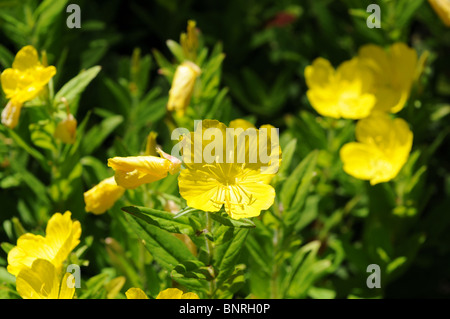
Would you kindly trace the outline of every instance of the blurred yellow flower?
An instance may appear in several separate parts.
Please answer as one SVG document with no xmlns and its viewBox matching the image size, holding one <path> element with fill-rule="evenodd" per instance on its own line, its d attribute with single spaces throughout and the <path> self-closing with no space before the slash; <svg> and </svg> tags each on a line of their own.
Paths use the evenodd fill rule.
<svg viewBox="0 0 450 319">
<path fill-rule="evenodd" d="M 448 27 L 450 27 L 450 1 L 448 0 L 428 0 L 431 6 L 438 15 L 444 24 Z"/>
<path fill-rule="evenodd" d="M 183 138 L 182 143 L 189 146 L 186 153 L 183 146 L 183 162 L 186 167 L 180 174 L 178 180 L 180 195 L 187 201 L 187 205 L 204 211 L 217 212 L 224 206 L 226 211 L 232 219 L 258 216 L 262 210 L 268 209 L 273 203 L 276 191 L 269 184 L 278 169 L 281 153 L 277 138 L 271 136 L 270 129 L 267 143 L 261 143 L 257 130 L 253 129 L 255 138 L 250 139 L 249 129 L 232 132 L 221 122 L 214 120 L 203 120 L 200 127 Z M 215 151 L 215 159 L 211 160 L 202 155 L 212 148 L 205 137 L 200 142 L 195 140 L 201 138 L 210 130 L 218 134 L 213 140 L 221 145 Z M 259 148 L 259 154 L 264 153 L 269 155 L 266 161 L 256 155 Z M 195 158 L 200 152 L 200 161 Z M 248 139 L 241 139 L 248 135 Z"/>
<path fill-rule="evenodd" d="M 142 289 L 138 288 L 129 288 L 125 293 L 127 299 L 149 299 L 148 297 Z"/>
<path fill-rule="evenodd" d="M 58 139 L 67 144 L 72 144 L 76 141 L 76 136 L 77 122 L 73 115 L 69 113 L 66 118 L 58 123 L 55 130 L 54 136 Z"/>
<path fill-rule="evenodd" d="M 169 288 L 160 292 L 156 298 L 157 299 L 199 299 L 198 295 L 194 293 L 190 292 L 184 293 L 180 289 L 174 288 Z"/>
<path fill-rule="evenodd" d="M 168 172 L 173 175 L 179 171 L 181 165 L 181 161 L 158 148 L 157 151 L 161 157 L 151 156 L 140 156 L 120 157 L 116 157 L 108 159 L 108 166 L 113 168 L 115 171 L 115 180 L 119 186 L 129 189 L 133 189 L 143 184 L 153 182 L 161 179 L 167 176 Z"/>
<path fill-rule="evenodd" d="M 46 229 L 46 236 L 36 235 L 29 233 L 24 234 L 18 238 L 16 246 L 9 251 L 7 259 L 8 263 L 7 270 L 12 274 L 17 276 L 21 269 L 26 268 L 30 268 L 36 259 L 44 259 L 50 261 L 58 271 L 71 252 L 80 242 L 81 230 L 80 222 L 71 220 L 71 211 L 66 211 L 63 215 L 59 213 L 54 214 L 48 222 Z"/>
<path fill-rule="evenodd" d="M 411 149 L 413 140 L 413 134 L 409 128 L 407 122 L 400 118 L 392 119 L 388 114 L 380 112 L 375 112 L 370 117 L 358 121 L 356 128 L 356 138 L 358 142 L 353 142 L 345 144 L 340 151 L 340 156 L 343 162 L 343 168 L 346 173 L 359 179 L 365 180 L 369 180 L 371 185 L 386 182 L 396 177 L 399 172 L 408 159 Z"/>
<path fill-rule="evenodd" d="M 409 97 L 411 88 L 415 77 L 418 57 L 415 50 L 402 43 L 396 43 L 391 45 L 388 51 L 379 46 L 371 44 L 361 47 L 358 54 L 359 58 L 367 64 L 372 71 L 374 76 L 374 81 L 373 92 L 376 98 L 376 103 L 373 110 L 378 110 L 388 112 L 397 113 L 403 108 Z"/>
<path fill-rule="evenodd" d="M 375 97 L 370 91 L 373 84 L 373 79 L 372 74 L 366 65 L 356 58 L 344 62 L 335 70 L 332 66 L 329 61 L 323 58 L 318 58 L 313 61 L 312 65 L 305 67 L 305 79 L 308 87 L 307 96 L 313 108 L 321 115 L 334 118 L 339 118 L 360 119 L 368 116 L 374 106 L 376 101 Z"/>
<path fill-rule="evenodd" d="M 175 288 L 169 288 L 160 292 L 156 298 L 157 299 L 199 299 L 198 295 L 194 293 L 190 292 L 185 293 L 184 294 L 182 290 Z M 129 288 L 125 293 L 127 299 L 149 299 L 148 297 L 142 289 L 138 288 Z"/>
<path fill-rule="evenodd" d="M 118 186 L 115 180 L 114 176 L 102 180 L 99 184 L 98 184 L 89 190 L 84 193 L 85 209 L 87 212 L 91 212 L 95 214 L 102 214 L 112 207 L 117 200 L 121 198 L 125 191 L 125 188 Z"/>
<path fill-rule="evenodd" d="M 16 280 L 16 290 L 23 299 L 72 299 L 75 292 L 75 287 L 69 287 L 67 280 L 71 274 L 66 272 L 61 281 L 60 272 L 56 269 L 54 264 L 47 260 L 38 258 L 34 260 L 31 266 L 22 268 L 17 275 Z"/>
<path fill-rule="evenodd" d="M 192 93 L 194 88 L 195 81 L 200 74 L 201 70 L 196 64 L 190 61 L 185 61 L 177 67 L 173 79 L 171 88 L 169 92 L 169 98 L 167 106 L 167 111 L 175 111 L 178 116 L 183 116 L 190 102 Z"/>
<path fill-rule="evenodd" d="M 39 62 L 37 50 L 33 46 L 29 45 L 22 48 L 16 55 L 11 68 L 8 68 L 3 71 L 0 78 L 2 87 L 6 97 L 10 102 L 2 113 L 2 123 L 6 126 L 13 128 L 17 125 L 21 107 L 24 102 L 34 99 L 41 91 L 44 87 L 56 73 L 56 68 L 52 66 L 45 67 Z"/>
</svg>

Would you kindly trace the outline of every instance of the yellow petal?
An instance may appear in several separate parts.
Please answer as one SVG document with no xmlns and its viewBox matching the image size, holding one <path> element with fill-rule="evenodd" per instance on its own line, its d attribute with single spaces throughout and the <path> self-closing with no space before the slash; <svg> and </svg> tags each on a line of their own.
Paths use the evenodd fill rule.
<svg viewBox="0 0 450 319">
<path fill-rule="evenodd" d="M 142 289 L 138 288 L 129 288 L 125 293 L 127 299 L 149 299 Z"/>
<path fill-rule="evenodd" d="M 181 289 L 173 288 L 169 288 L 160 292 L 156 298 L 157 299 L 182 299 L 183 291 L 179 290 Z"/>
<path fill-rule="evenodd" d="M 18 69 L 20 71 L 25 71 L 28 69 L 32 69 L 37 67 L 41 65 L 38 59 L 38 54 L 36 50 L 33 46 L 29 45 L 28 45 L 19 50 L 14 59 L 12 66 L 14 69 Z"/>
<path fill-rule="evenodd" d="M 199 171 L 193 171 L 186 169 L 181 171 L 178 179 L 179 191 L 181 196 L 187 201 L 187 205 L 204 211 L 215 212 L 219 211 L 223 204 L 223 201 L 216 201 L 216 194 L 220 191 L 220 186 L 216 181 L 208 179 L 204 180 L 199 177 L 197 173 Z"/>
<path fill-rule="evenodd" d="M 237 119 L 230 121 L 230 122 L 228 126 L 230 128 L 243 128 L 244 130 L 248 128 L 255 128 L 255 126 L 250 122 L 246 120 L 242 119 Z"/>
<path fill-rule="evenodd" d="M 150 183 L 161 179 L 167 176 L 168 173 L 175 174 L 179 169 L 181 165 L 181 161 L 174 157 L 159 150 L 157 150 L 162 157 L 148 156 L 115 157 L 108 159 L 108 166 L 112 167 L 115 171 L 115 179 L 118 185 L 128 189 L 132 189 L 146 183 Z"/>
<path fill-rule="evenodd" d="M 186 293 L 184 293 L 181 297 L 181 299 L 199 299 L 199 296 L 197 294 L 190 292 Z"/>
<path fill-rule="evenodd" d="M 357 178 L 365 180 L 369 180 L 372 185 L 382 182 L 386 182 L 396 177 L 399 172 L 408 159 L 412 145 L 413 135 L 405 121 L 399 118 L 392 120 L 387 114 L 376 112 L 369 117 L 358 122 L 356 126 L 356 137 L 358 142 L 349 143 L 343 146 L 340 152 L 341 158 L 344 164 L 344 171 Z"/>
<path fill-rule="evenodd" d="M 306 67 L 304 72 L 305 78 L 308 88 L 312 89 L 318 87 L 322 87 L 329 84 L 333 80 L 335 71 L 333 67 L 329 61 L 323 58 L 319 57 L 313 61 L 311 65 Z"/>
<path fill-rule="evenodd" d="M 16 288 L 20 296 L 24 299 L 58 299 L 59 291 L 59 284 L 55 268 L 53 264 L 47 260 L 43 259 L 36 259 L 30 267 L 23 268 L 18 274 L 16 280 Z"/>
<path fill-rule="evenodd" d="M 63 214 L 57 213 L 52 216 L 47 224 L 46 233 L 46 241 L 48 245 L 54 252 L 53 264 L 57 267 L 63 263 L 70 253 L 80 242 L 81 230 L 81 226 L 79 221 L 71 221 L 71 211 L 67 211 Z"/>
<path fill-rule="evenodd" d="M 64 261 L 75 247 L 79 244 L 79 240 L 81 233 L 81 226 L 79 222 L 70 220 L 71 213 L 67 212 L 63 215 L 57 213 L 52 216 L 47 224 L 46 237 L 27 233 L 19 237 L 17 241 L 17 245 L 8 253 L 8 266 L 7 270 L 13 275 L 17 275 L 22 268 L 26 267 L 30 267 L 35 259 L 45 259 L 53 263 L 53 264 L 58 271 L 61 268 Z"/>
<path fill-rule="evenodd" d="M 62 280 L 61 283 L 59 294 L 59 299 L 73 299 L 73 297 L 75 293 L 75 289 L 76 289 L 74 286 L 70 288 L 68 284 L 67 283 L 68 280 L 71 275 L 70 273 L 66 272 L 64 275 Z"/>
<path fill-rule="evenodd" d="M 364 144 L 355 142 L 344 144 L 340 151 L 340 156 L 343 163 L 344 164 L 343 169 L 346 173 L 356 178 L 364 180 L 371 180 L 377 174 L 378 166 L 383 166 L 376 163 L 385 163 L 385 171 L 391 171 L 390 163 L 383 159 L 382 153 L 377 152 L 374 148 Z"/>
<path fill-rule="evenodd" d="M 43 236 L 26 233 L 19 237 L 17 241 L 17 245 L 10 250 L 7 257 L 8 261 L 7 271 L 16 276 L 22 268 L 30 268 L 34 260 L 40 258 L 48 260 L 52 260 L 54 255 L 52 250 L 48 246 L 44 237 Z"/>
<path fill-rule="evenodd" d="M 84 193 L 85 209 L 87 212 L 91 212 L 95 214 L 102 214 L 112 207 L 117 200 L 121 198 L 125 191 L 125 188 L 118 186 L 115 180 L 114 176 L 102 180 L 99 184 L 98 184 L 89 190 Z"/>
<path fill-rule="evenodd" d="M 447 0 L 428 0 L 431 6 L 438 15 L 444 24 L 448 27 L 450 27 L 450 2 Z"/>
</svg>

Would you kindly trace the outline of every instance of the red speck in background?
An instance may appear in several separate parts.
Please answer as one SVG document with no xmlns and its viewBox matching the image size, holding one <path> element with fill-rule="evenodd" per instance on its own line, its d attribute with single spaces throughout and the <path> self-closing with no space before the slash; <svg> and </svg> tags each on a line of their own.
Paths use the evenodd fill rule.
<svg viewBox="0 0 450 319">
<path fill-rule="evenodd" d="M 273 27 L 283 27 L 288 25 L 295 21 L 297 18 L 297 16 L 291 13 L 285 12 L 281 12 L 277 13 L 274 18 L 267 23 L 266 27 L 270 28 Z"/>
</svg>

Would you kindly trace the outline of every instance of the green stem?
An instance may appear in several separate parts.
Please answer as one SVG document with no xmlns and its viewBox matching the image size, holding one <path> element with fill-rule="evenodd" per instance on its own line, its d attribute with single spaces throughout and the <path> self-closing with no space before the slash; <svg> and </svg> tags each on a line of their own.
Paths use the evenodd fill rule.
<svg viewBox="0 0 450 319">
<path fill-rule="evenodd" d="M 272 272 L 270 280 L 271 292 L 271 299 L 277 299 L 279 295 L 278 288 L 279 262 L 278 264 L 278 251 L 283 237 L 282 224 L 282 213 L 277 205 L 279 205 L 276 199 L 273 207 L 275 211 L 273 215 L 277 215 L 278 222 L 273 235 L 273 259 Z"/>
<path fill-rule="evenodd" d="M 208 264 L 211 268 L 212 267 L 214 254 L 214 243 L 210 241 L 210 240 L 207 235 L 205 237 L 206 251 L 208 255 Z M 209 212 L 206 212 L 206 230 L 208 235 L 212 237 L 212 222 L 213 222 Z M 215 275 L 213 280 L 209 281 L 209 297 L 212 299 L 215 293 L 216 286 Z"/>
</svg>

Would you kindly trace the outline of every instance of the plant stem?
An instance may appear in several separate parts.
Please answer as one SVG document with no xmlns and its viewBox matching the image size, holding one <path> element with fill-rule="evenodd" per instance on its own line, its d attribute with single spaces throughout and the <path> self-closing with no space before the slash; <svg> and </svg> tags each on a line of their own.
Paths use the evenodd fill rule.
<svg viewBox="0 0 450 319">
<path fill-rule="evenodd" d="M 275 210 L 274 215 L 276 215 L 278 219 L 278 222 L 275 228 L 273 236 L 273 261 L 272 272 L 270 280 L 271 290 L 271 299 L 278 299 L 278 277 L 279 273 L 278 254 L 278 250 L 280 246 L 280 243 L 283 237 L 282 230 L 282 213 L 278 206 L 279 204 L 276 199 L 273 208 Z"/>
<path fill-rule="evenodd" d="M 210 241 L 210 240 L 207 235 L 205 237 L 206 251 L 208 255 L 208 264 L 211 268 L 213 272 L 214 272 L 212 264 L 213 264 L 214 251 L 214 243 Z M 208 235 L 212 237 L 212 220 L 209 212 L 206 212 L 206 230 Z M 215 276 L 213 273 L 214 280 L 213 278 L 209 283 L 209 297 L 212 298 L 214 297 L 216 287 Z"/>
</svg>

